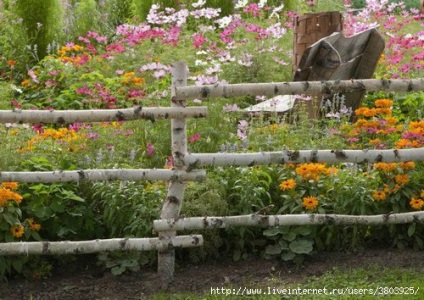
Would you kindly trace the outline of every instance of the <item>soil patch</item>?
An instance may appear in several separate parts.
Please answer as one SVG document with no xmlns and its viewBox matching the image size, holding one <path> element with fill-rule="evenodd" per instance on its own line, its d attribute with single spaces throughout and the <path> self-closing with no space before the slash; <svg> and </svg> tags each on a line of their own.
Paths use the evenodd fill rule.
<svg viewBox="0 0 424 300">
<path fill-rule="evenodd" d="M 410 268 L 422 271 L 424 267 L 424 251 L 419 252 L 408 250 L 371 249 L 359 254 L 337 253 L 320 253 L 309 257 L 304 267 L 297 267 L 292 264 L 276 260 L 254 259 L 236 262 L 230 261 L 210 262 L 198 265 L 177 265 L 174 281 L 169 288 L 169 293 L 182 293 L 191 292 L 210 294 L 211 288 L 234 287 L 275 286 L 275 283 L 301 283 L 312 276 L 319 276 L 335 267 L 345 271 L 355 267 L 366 267 L 372 265 L 384 267 L 389 265 L 401 268 Z M 157 293 L 160 289 L 160 279 L 155 269 L 151 268 L 145 269 L 133 274 L 125 274 L 117 277 L 98 269 L 91 262 L 80 262 L 76 265 L 71 265 L 56 271 L 51 278 L 37 281 L 32 281 L 20 279 L 12 280 L 7 283 L 0 283 L 0 300 L 29 299 L 59 299 L 63 300 L 90 299 L 120 300 L 125 299 L 149 299 L 152 294 Z"/>
</svg>

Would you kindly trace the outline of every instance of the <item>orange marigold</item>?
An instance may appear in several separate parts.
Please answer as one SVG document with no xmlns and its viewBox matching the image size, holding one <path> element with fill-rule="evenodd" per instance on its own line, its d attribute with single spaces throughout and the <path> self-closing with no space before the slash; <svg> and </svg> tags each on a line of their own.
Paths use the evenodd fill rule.
<svg viewBox="0 0 424 300">
<path fill-rule="evenodd" d="M 316 197 L 310 196 L 308 197 L 304 197 L 302 203 L 302 205 L 305 209 L 310 210 L 314 210 L 318 205 L 318 199 Z"/>
<path fill-rule="evenodd" d="M 279 186 L 281 190 L 287 190 L 294 189 L 296 187 L 296 183 L 295 180 L 291 179 L 287 179 L 289 180 L 282 181 Z"/>
<path fill-rule="evenodd" d="M 385 108 L 389 108 L 393 105 L 393 101 L 389 99 L 380 99 L 376 100 L 374 104 L 375 104 L 376 107 Z"/>
</svg>

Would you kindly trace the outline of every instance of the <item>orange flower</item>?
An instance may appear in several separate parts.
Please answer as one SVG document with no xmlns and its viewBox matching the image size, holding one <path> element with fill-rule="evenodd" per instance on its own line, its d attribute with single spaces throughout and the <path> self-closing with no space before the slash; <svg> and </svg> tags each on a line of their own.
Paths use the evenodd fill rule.
<svg viewBox="0 0 424 300">
<path fill-rule="evenodd" d="M 16 190 L 18 187 L 18 183 L 16 182 L 4 182 L 0 185 L 3 187 L 11 190 Z"/>
<path fill-rule="evenodd" d="M 6 188 L 0 188 L 0 206 L 6 206 L 9 200 L 13 200 L 17 202 L 17 203 L 21 203 L 22 201 L 22 196 Z"/>
<path fill-rule="evenodd" d="M 382 190 L 375 190 L 374 192 L 373 190 L 372 196 L 374 200 L 379 201 L 384 201 L 387 197 L 386 193 Z"/>
<path fill-rule="evenodd" d="M 23 235 L 25 231 L 23 226 L 19 224 L 20 225 L 15 225 L 10 228 L 10 231 L 13 236 L 17 238 L 21 238 Z"/>
<path fill-rule="evenodd" d="M 41 225 L 35 222 L 32 218 L 29 218 L 25 220 L 31 230 L 35 231 L 39 231 L 41 229 Z"/>
<path fill-rule="evenodd" d="M 375 170 L 380 170 L 384 172 L 388 172 L 396 170 L 397 166 L 397 164 L 395 163 L 390 163 L 381 162 L 377 163 L 374 163 L 373 166 Z"/>
<path fill-rule="evenodd" d="M 411 207 L 412 208 L 416 210 L 421 210 L 424 206 L 424 201 L 422 199 L 412 198 L 411 199 L 409 203 Z"/>
<path fill-rule="evenodd" d="M 7 63 L 8 66 L 12 68 L 16 65 L 16 61 L 12 60 L 8 60 Z"/>
<path fill-rule="evenodd" d="M 415 168 L 415 162 L 411 161 L 407 162 L 401 162 L 400 165 L 403 170 L 410 170 Z"/>
<path fill-rule="evenodd" d="M 375 101 L 375 105 L 376 107 L 385 108 L 389 108 L 393 105 L 393 101 L 389 99 L 380 99 Z"/>
<path fill-rule="evenodd" d="M 296 187 L 296 183 L 295 180 L 291 179 L 287 179 L 289 180 L 282 181 L 279 186 L 281 190 L 287 190 L 294 189 Z"/>
<path fill-rule="evenodd" d="M 407 174 L 397 174 L 395 177 L 395 181 L 400 185 L 404 185 L 408 183 L 409 181 L 409 175 Z"/>
<path fill-rule="evenodd" d="M 302 203 L 302 205 L 305 209 L 310 210 L 314 210 L 318 205 L 318 199 L 316 197 L 310 196 L 308 197 L 304 197 Z"/>
</svg>

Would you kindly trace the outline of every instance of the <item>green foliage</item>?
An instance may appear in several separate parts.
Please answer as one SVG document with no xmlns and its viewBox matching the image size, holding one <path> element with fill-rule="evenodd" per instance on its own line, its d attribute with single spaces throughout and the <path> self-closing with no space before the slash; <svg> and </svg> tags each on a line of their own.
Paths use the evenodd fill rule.
<svg viewBox="0 0 424 300">
<path fill-rule="evenodd" d="M 301 226 L 277 226 L 264 231 L 263 234 L 274 243 L 268 245 L 265 249 L 264 256 L 267 258 L 273 258 L 278 257 L 285 261 L 292 261 L 298 264 L 302 263 L 306 255 L 312 255 L 314 243 L 315 227 Z"/>
<path fill-rule="evenodd" d="M 50 240 L 69 239 L 67 240 L 89 239 L 102 237 L 103 230 L 99 225 L 97 218 L 95 214 L 96 208 L 95 203 L 91 203 L 87 201 L 78 194 L 79 189 L 77 185 L 73 184 L 48 184 L 40 183 L 22 187 L 23 195 L 25 202 L 23 209 L 26 215 L 32 216 L 41 221 L 42 227 L 40 234 L 46 239 Z M 33 157 L 23 163 L 23 169 L 30 171 L 52 171 L 57 168 L 48 160 L 42 157 Z M 72 169 L 72 164 L 66 168 L 62 170 Z"/>
<path fill-rule="evenodd" d="M 43 1 L 31 0 L 18 0 L 14 5 L 13 9 L 20 18 L 22 18 L 22 24 L 25 28 L 28 39 L 31 43 L 34 54 L 38 61 L 48 54 L 48 45 L 52 43 L 56 40 L 59 40 L 62 33 L 62 26 L 63 14 L 61 2 L 58 0 L 47 0 Z"/>
<path fill-rule="evenodd" d="M 17 80 L 22 79 L 22 75 L 26 72 L 29 64 L 32 59 L 26 46 L 29 44 L 29 40 L 27 36 L 24 28 L 22 25 L 22 20 L 6 5 L 0 1 L 0 54 L 1 52 L 0 61 L 0 80 Z M 13 69 L 6 63 L 11 60 L 15 63 Z"/>
</svg>

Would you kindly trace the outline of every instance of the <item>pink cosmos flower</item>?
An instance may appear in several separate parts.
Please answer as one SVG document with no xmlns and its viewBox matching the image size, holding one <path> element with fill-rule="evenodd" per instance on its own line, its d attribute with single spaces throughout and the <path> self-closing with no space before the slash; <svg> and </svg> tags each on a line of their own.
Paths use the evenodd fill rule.
<svg viewBox="0 0 424 300">
<path fill-rule="evenodd" d="M 193 44 L 196 49 L 197 49 L 201 48 L 204 43 L 206 42 L 206 38 L 200 33 L 195 33 L 193 36 Z"/>
<path fill-rule="evenodd" d="M 201 137 L 202 136 L 198 133 L 197 133 L 193 135 L 189 138 L 189 142 L 192 143 L 200 139 Z"/>
</svg>

